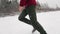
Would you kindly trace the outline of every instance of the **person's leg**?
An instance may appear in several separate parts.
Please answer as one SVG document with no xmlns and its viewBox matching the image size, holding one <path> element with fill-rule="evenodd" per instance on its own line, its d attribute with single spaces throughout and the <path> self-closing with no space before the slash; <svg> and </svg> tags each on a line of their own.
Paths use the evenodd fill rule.
<svg viewBox="0 0 60 34">
<path fill-rule="evenodd" d="M 32 21 L 32 26 L 42 34 L 46 34 L 46 33 L 42 26 L 40 26 L 42 25 L 38 23 L 37 20 L 36 16 L 35 7 L 34 5 L 30 6 L 29 9 L 31 11 L 28 12 L 30 19 L 31 23 Z"/>
<path fill-rule="evenodd" d="M 28 12 L 28 7 L 26 7 L 26 10 L 25 8 L 19 16 L 18 19 L 23 22 L 28 23 L 26 24 L 32 25 L 32 22 L 26 18 L 24 17 L 28 14 L 27 10 Z M 33 28 L 32 33 L 35 32 L 36 29 L 34 29 Z"/>
<path fill-rule="evenodd" d="M 30 20 L 29 20 L 26 18 L 25 18 L 28 13 L 27 14 L 27 9 L 25 8 L 19 16 L 18 19 L 21 21 L 31 25 Z"/>
<path fill-rule="evenodd" d="M 27 6 L 26 9 L 23 10 L 21 14 L 20 14 L 18 18 L 19 20 L 28 24 L 32 25 L 32 22 L 26 18 L 25 17 L 28 13 L 28 11 L 30 11 Z M 32 33 L 36 31 L 36 29 L 34 29 L 33 28 Z"/>
</svg>

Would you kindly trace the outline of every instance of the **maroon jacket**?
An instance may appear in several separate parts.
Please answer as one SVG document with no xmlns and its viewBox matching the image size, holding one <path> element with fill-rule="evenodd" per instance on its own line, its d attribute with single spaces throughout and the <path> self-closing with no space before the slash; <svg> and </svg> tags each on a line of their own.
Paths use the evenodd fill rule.
<svg viewBox="0 0 60 34">
<path fill-rule="evenodd" d="M 36 5 L 36 0 L 28 0 L 28 2 L 25 1 L 27 0 L 20 0 L 20 6 L 25 6 Z"/>
</svg>

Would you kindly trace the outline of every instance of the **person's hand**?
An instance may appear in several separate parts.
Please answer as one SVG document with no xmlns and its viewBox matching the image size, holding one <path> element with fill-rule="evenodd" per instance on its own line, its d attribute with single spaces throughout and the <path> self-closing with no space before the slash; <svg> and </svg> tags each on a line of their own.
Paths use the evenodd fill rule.
<svg viewBox="0 0 60 34">
<path fill-rule="evenodd" d="M 19 6 L 19 11 L 22 12 L 25 8 L 25 6 Z"/>
</svg>

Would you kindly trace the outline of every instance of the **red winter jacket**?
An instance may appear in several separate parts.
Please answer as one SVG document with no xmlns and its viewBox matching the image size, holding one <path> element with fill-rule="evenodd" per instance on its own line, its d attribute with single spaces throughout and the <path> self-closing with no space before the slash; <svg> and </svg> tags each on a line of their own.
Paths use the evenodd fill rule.
<svg viewBox="0 0 60 34">
<path fill-rule="evenodd" d="M 25 6 L 36 5 L 36 0 L 28 0 L 28 2 L 25 1 L 27 0 L 20 0 L 20 6 Z"/>
</svg>

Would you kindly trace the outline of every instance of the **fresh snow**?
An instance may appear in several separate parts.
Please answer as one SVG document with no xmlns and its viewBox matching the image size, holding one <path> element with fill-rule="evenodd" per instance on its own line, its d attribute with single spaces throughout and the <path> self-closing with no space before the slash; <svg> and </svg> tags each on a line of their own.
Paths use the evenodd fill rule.
<svg viewBox="0 0 60 34">
<path fill-rule="evenodd" d="M 16 15 L 14 16 L 1 17 L 0 20 L 0 34 L 32 34 L 32 33 L 33 27 L 32 26 L 18 20 L 18 16 L 20 15 Z M 47 32 L 49 34 L 60 34 L 60 11 L 57 11 L 53 12 L 49 12 L 37 13 L 37 18 L 38 22 L 42 25 Z M 33 34 L 39 34 L 38 30 L 37 32 L 36 30 Z M 25 17 L 29 19 L 29 16 L 28 15 Z"/>
</svg>

